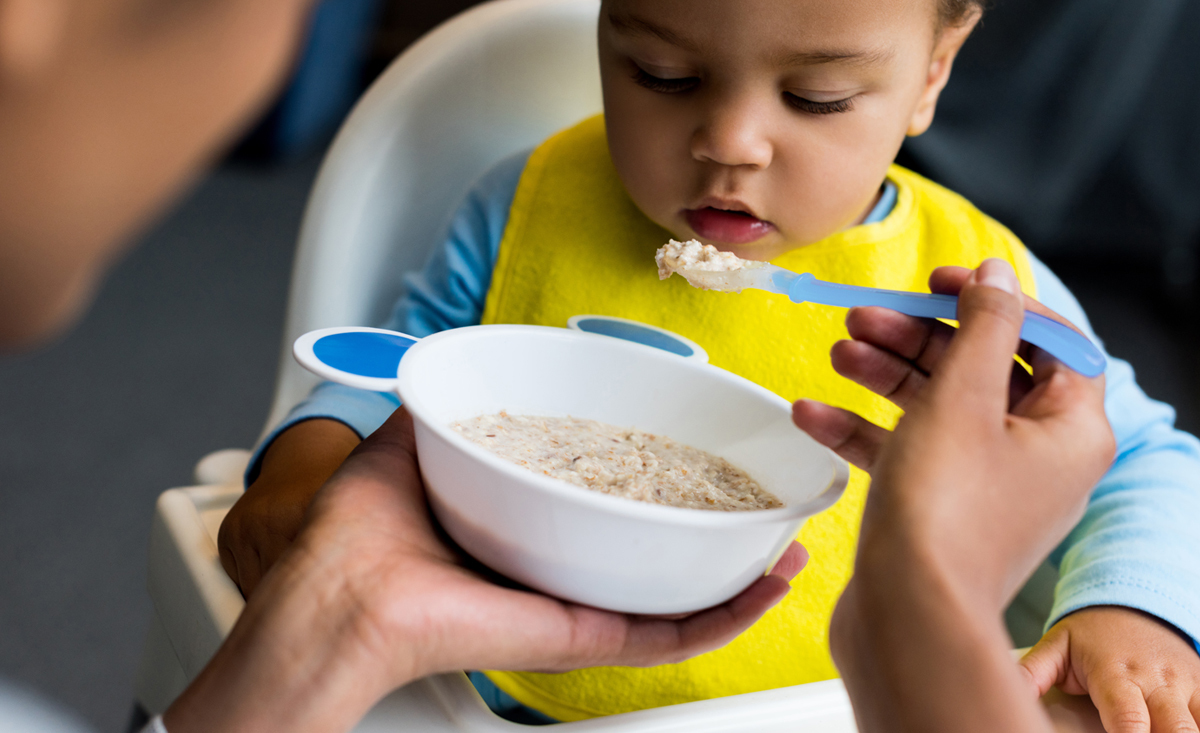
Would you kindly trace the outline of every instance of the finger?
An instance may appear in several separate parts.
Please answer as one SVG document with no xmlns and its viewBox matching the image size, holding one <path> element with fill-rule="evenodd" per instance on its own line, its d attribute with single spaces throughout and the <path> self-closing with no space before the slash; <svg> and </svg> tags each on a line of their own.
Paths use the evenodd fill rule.
<svg viewBox="0 0 1200 733">
<path fill-rule="evenodd" d="M 789 582 L 808 564 L 809 554 L 806 548 L 798 542 L 792 540 L 766 575 L 775 576 Z M 690 617 L 697 612 L 690 612 L 686 613 L 654 615 L 646 617 L 666 620 L 678 620 Z"/>
<path fill-rule="evenodd" d="M 854 340 L 866 342 L 891 352 L 913 363 L 927 374 L 931 367 L 938 362 L 953 336 L 955 329 L 934 319 L 915 318 L 883 307 L 859 307 L 849 310 L 846 321 L 847 329 Z"/>
<path fill-rule="evenodd" d="M 853 308 L 847 318 L 847 327 L 854 340 L 837 342 L 831 351 L 831 364 L 839 374 L 888 399 L 901 408 L 907 409 L 926 384 L 929 373 L 942 357 L 957 329 L 935 320 L 914 318 L 885 308 Z M 1009 405 L 1016 405 L 1033 388 L 1033 379 L 1022 366 L 1014 362 L 1010 387 Z M 1022 345 L 1023 357 L 1032 358 L 1029 345 Z"/>
<path fill-rule="evenodd" d="M 483 666 L 554 672 L 594 666 L 644 666 L 674 663 L 723 646 L 748 628 L 791 591 L 788 579 L 774 572 L 756 580 L 747 589 L 722 605 L 691 614 L 681 620 L 621 614 L 554 600 L 534 592 L 488 587 L 487 614 L 478 620 L 483 622 L 482 633 L 454 639 L 457 657 L 449 659 L 443 669 Z M 798 544 L 781 558 L 781 564 L 794 567 Z"/>
<path fill-rule="evenodd" d="M 355 448 L 322 489 L 314 497 L 310 517 L 323 511 L 332 503 L 340 503 L 355 517 L 366 520 L 351 502 L 337 502 L 338 498 L 347 493 L 352 493 L 370 484 L 385 484 L 396 489 L 389 494 L 397 509 L 423 517 L 427 513 L 422 481 L 419 474 L 412 418 L 404 407 L 399 407 L 384 424 Z"/>
<path fill-rule="evenodd" d="M 1100 461 L 1096 464 L 1106 471 L 1115 451 L 1115 439 L 1104 411 L 1104 377 L 1086 378 L 1054 360 L 1040 368 L 1031 389 L 1012 407 L 1012 415 L 1029 420 L 1020 424 L 1020 429 L 1043 433 L 1042 440 L 1051 435 L 1062 436 L 1064 452 L 1061 465 L 1071 465 L 1069 459 L 1091 454 L 1090 460 Z M 1077 473 L 1081 464 L 1075 464 Z"/>
<path fill-rule="evenodd" d="M 1019 340 L 1019 333 L 1023 320 L 1023 304 L 1015 272 L 1006 261 L 988 258 L 968 279 L 959 295 L 958 308 L 959 330 L 934 374 L 933 399 L 943 399 L 956 404 L 956 411 L 968 410 L 999 418 L 1007 412 L 1012 362 Z"/>
<path fill-rule="evenodd" d="M 798 542 L 792 541 L 766 575 L 782 578 L 789 583 L 808 564 L 809 554 L 806 548 Z M 669 620 L 677 620 L 687 618 L 695 614 L 695 612 L 661 615 L 652 616 L 653 618 Z"/>
<path fill-rule="evenodd" d="M 1082 405 L 1098 400 L 1103 401 L 1105 385 L 1104 374 L 1093 378 L 1087 378 L 1067 367 L 1044 350 L 1023 342 L 1018 352 L 1031 368 L 1031 373 L 1016 376 L 1021 383 L 1014 386 L 1010 401 L 1013 414 L 1039 419 L 1060 416 L 1074 416 L 1090 418 L 1078 409 Z M 1026 308 L 1065 325 L 1082 334 L 1079 328 L 1069 321 L 1032 298 L 1025 296 L 1024 303 Z"/>
<path fill-rule="evenodd" d="M 836 372 L 892 402 L 902 408 L 907 408 L 924 387 L 928 379 L 927 374 L 916 367 L 913 362 L 867 343 L 856 341 L 839 341 L 831 350 L 831 363 Z"/>
<path fill-rule="evenodd" d="M 1093 702 L 1096 706 L 1105 729 L 1109 733 L 1150 733 L 1151 729 L 1150 715 L 1143 692 L 1140 687 L 1127 679 L 1117 679 L 1108 684 L 1097 685 L 1098 689 L 1090 691 Z"/>
<path fill-rule="evenodd" d="M 588 666 L 645 666 L 675 663 L 724 646 L 752 625 L 791 590 L 788 581 L 777 575 L 767 575 L 757 580 L 745 590 L 724 604 L 692 614 L 680 620 L 671 620 L 660 617 L 633 617 L 569 604 L 566 609 L 571 618 L 571 632 L 564 638 L 557 636 L 554 643 L 569 645 L 567 651 L 558 662 L 549 666 L 536 665 L 545 671 L 561 671 Z M 614 629 L 622 626 L 625 633 L 615 634 Z"/>
<path fill-rule="evenodd" d="M 1053 687 L 1065 679 L 1069 661 L 1069 634 L 1063 627 L 1055 626 L 1020 660 L 1020 665 L 1039 698 L 1044 695 Z"/>
<path fill-rule="evenodd" d="M 942 267 L 936 269 L 931 275 L 929 283 L 932 292 L 942 294 L 957 295 L 970 276 L 971 271 L 961 267 Z M 1048 362 L 1058 364 L 1055 359 L 1038 347 L 1022 342 L 1017 352 L 1034 370 L 1034 381 L 1042 381 L 1038 373 L 1039 365 L 1044 365 Z M 1073 323 L 1045 306 L 1039 301 L 1027 295 L 1023 295 L 1023 309 L 1034 312 L 1057 321 L 1084 335 L 1083 331 Z"/>
<path fill-rule="evenodd" d="M 806 548 L 799 543 L 793 541 L 776 562 L 768 574 L 778 576 L 790 582 L 805 567 L 809 559 L 809 554 Z"/>
<path fill-rule="evenodd" d="M 1194 722 L 1200 725 L 1200 689 L 1197 689 L 1192 695 L 1188 705 L 1190 713 Z"/>
<path fill-rule="evenodd" d="M 967 268 L 952 266 L 944 266 L 934 270 L 929 281 L 931 292 L 939 294 L 957 295 L 970 278 L 973 271 Z M 1023 293 L 1023 309 L 1037 313 L 1060 322 L 1083 334 L 1081 329 L 1063 316 L 1050 309 L 1036 299 Z"/>
<path fill-rule="evenodd" d="M 968 268 L 952 266 L 936 268 L 929 279 L 931 292 L 939 294 L 958 295 L 972 273 Z M 1014 365 L 1009 402 L 1010 406 L 1018 404 L 1030 391 L 1037 380 L 1019 365 Z M 1037 376 L 1039 366 L 1045 368 L 1047 361 L 1057 364 L 1055 360 L 1040 349 L 1022 341 L 1016 353 L 1029 364 Z M 1033 311 L 1075 327 L 1057 314 L 1027 295 L 1023 295 L 1023 305 L 1026 310 Z M 927 373 L 931 370 L 927 367 L 923 367 Z M 942 324 L 945 329 L 950 328 Z"/>
<path fill-rule="evenodd" d="M 1196 722 L 1188 707 L 1188 700 L 1185 693 L 1177 687 L 1165 685 L 1153 691 L 1145 700 L 1150 718 L 1150 731 L 1168 731 L 1172 733 L 1199 733 Z"/>
<path fill-rule="evenodd" d="M 943 266 L 935 269 L 931 274 L 929 280 L 930 291 L 935 294 L 958 295 L 962 288 L 969 278 L 973 271 L 969 268 L 957 266 Z"/>
<path fill-rule="evenodd" d="M 1011 376 L 1009 388 L 1009 397 L 1008 402 L 1010 411 L 1026 397 L 1035 386 L 1031 374 L 1020 364 L 1014 361 L 1011 370 Z"/>
<path fill-rule="evenodd" d="M 408 464 L 415 460 L 416 456 L 415 436 L 412 418 L 402 405 L 380 427 L 357 446 L 347 459 L 348 464 L 357 457 L 365 464 L 367 456 L 371 460 L 394 464 Z"/>
<path fill-rule="evenodd" d="M 694 615 L 677 623 L 679 643 L 676 656 L 679 661 L 719 648 L 727 644 L 748 628 L 789 593 L 791 588 L 787 580 L 777 575 L 769 575 L 759 579 L 740 594 L 724 604 Z"/>
<path fill-rule="evenodd" d="M 864 470 L 869 471 L 889 436 L 890 432 L 849 411 L 811 400 L 799 400 L 793 406 L 793 421 L 801 429 L 846 460 Z"/>
<path fill-rule="evenodd" d="M 306 518 L 306 528 L 311 532 L 314 527 L 348 536 L 373 532 L 378 525 L 376 515 L 384 513 L 393 527 L 402 527 L 404 539 L 421 550 L 448 562 L 459 562 L 455 552 L 440 532 L 440 526 L 432 520 L 418 464 L 411 416 L 401 407 L 377 430 L 357 446 L 314 497 Z M 363 511 L 366 505 L 372 506 L 372 511 Z"/>
<path fill-rule="evenodd" d="M 1032 367 L 1034 381 L 1039 382 L 1048 377 L 1052 371 L 1061 365 L 1052 355 L 1040 348 L 1023 342 L 1019 354 Z M 1063 324 L 1082 335 L 1087 336 L 1082 330 L 1069 320 L 1045 306 L 1035 299 L 1025 295 L 1024 302 L 1025 310 L 1036 313 Z"/>
</svg>

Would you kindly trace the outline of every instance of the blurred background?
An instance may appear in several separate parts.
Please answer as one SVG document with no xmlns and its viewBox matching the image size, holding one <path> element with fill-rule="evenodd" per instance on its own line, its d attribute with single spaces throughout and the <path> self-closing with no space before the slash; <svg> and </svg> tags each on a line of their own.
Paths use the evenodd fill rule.
<svg viewBox="0 0 1200 733">
<path fill-rule="evenodd" d="M 189 484 L 195 460 L 214 449 L 252 446 L 267 415 L 279 350 L 292 253 L 305 201 L 329 137 L 362 89 L 406 46 L 442 20 L 475 3 L 466 0 L 326 0 L 319 8 L 293 78 L 269 113 L 173 211 L 144 234 L 143 244 L 116 268 L 87 319 L 63 340 L 35 354 L 0 360 L 0 558 L 0 674 L 65 702 L 105 733 L 124 731 L 132 703 L 132 684 L 151 607 L 145 588 L 145 553 L 155 497 L 166 488 Z M 1112 353 L 1133 362 L 1146 392 L 1177 407 L 1181 428 L 1200 430 L 1196 281 L 1200 220 L 1199 64 L 1200 4 L 1176 0 L 999 0 L 963 52 L 931 133 L 906 145 L 901 161 L 957 190 L 1016 231 L 1074 290 Z"/>
</svg>

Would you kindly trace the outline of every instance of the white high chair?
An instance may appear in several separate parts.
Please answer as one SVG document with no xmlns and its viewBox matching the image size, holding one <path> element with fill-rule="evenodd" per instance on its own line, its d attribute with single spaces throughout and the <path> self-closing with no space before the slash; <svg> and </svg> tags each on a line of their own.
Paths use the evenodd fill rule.
<svg viewBox="0 0 1200 733">
<path fill-rule="evenodd" d="M 276 424 L 314 385 L 316 379 L 293 363 L 290 343 L 304 332 L 323 327 L 378 324 L 398 295 L 401 275 L 422 265 L 446 221 L 473 181 L 500 158 L 535 145 L 553 132 L 602 110 L 595 37 L 599 0 L 497 0 L 469 10 L 434 30 L 398 58 L 358 103 L 328 152 L 308 204 L 298 245 L 278 381 L 268 428 Z M 231 449 L 206 456 L 195 468 L 196 486 L 166 491 L 159 499 L 151 535 L 148 585 L 155 611 L 135 689 L 137 701 L 151 714 L 162 712 L 213 655 L 241 612 L 244 600 L 220 566 L 216 542 L 220 521 L 242 492 L 241 476 L 250 453 Z M 556 730 L 622 733 L 684 731 L 804 731 L 834 733 L 856 730 L 842 682 L 835 680 L 555 726 Z M 513 731 L 524 727 L 491 714 L 463 673 L 429 677 L 391 693 L 355 730 L 402 730 L 421 733 Z"/>
<path fill-rule="evenodd" d="M 316 379 L 292 360 L 290 343 L 302 333 L 322 327 L 378 324 L 398 295 L 402 273 L 422 266 L 444 225 L 474 180 L 501 158 L 539 143 L 552 133 L 602 110 L 595 40 L 598 0 L 499 0 L 469 10 L 433 31 L 398 58 L 363 97 L 340 131 L 325 160 L 308 204 L 298 245 L 276 392 L 267 427 L 273 426 L 315 386 Z M 151 713 L 160 712 L 202 668 L 232 626 L 243 606 L 241 595 L 221 570 L 215 536 L 224 514 L 241 493 L 241 474 L 249 454 L 244 451 L 224 451 L 206 457 L 196 466 L 197 487 L 169 490 L 160 497 L 151 536 L 149 587 L 156 611 L 136 686 L 137 701 Z M 841 682 L 834 681 L 556 726 L 566 731 L 701 731 L 797 729 L 834 732 L 855 730 Z M 502 731 L 522 728 L 491 714 L 462 673 L 435 677 L 413 683 L 386 698 L 357 729 L 401 728 L 407 731 Z"/>
</svg>

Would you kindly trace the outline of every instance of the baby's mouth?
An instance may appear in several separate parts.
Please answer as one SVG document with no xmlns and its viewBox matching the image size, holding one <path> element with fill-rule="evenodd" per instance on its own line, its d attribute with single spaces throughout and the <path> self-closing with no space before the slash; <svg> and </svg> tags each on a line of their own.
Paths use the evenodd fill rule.
<svg viewBox="0 0 1200 733">
<path fill-rule="evenodd" d="M 759 219 L 744 211 L 707 206 L 700 208 L 684 210 L 684 216 L 690 228 L 702 239 L 717 243 L 732 244 L 745 244 L 758 240 L 775 229 L 770 222 Z"/>
</svg>

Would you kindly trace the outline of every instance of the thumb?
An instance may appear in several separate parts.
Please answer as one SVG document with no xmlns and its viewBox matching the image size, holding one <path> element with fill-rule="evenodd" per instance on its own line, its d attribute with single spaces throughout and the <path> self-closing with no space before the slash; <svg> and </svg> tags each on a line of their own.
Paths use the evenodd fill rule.
<svg viewBox="0 0 1200 733">
<path fill-rule="evenodd" d="M 1020 661 L 1020 666 L 1038 697 L 1045 695 L 1051 688 L 1066 678 L 1069 661 L 1069 635 L 1064 629 L 1059 628 L 1050 630 Z"/>
<path fill-rule="evenodd" d="M 1024 301 L 1015 272 L 1007 262 L 997 259 L 987 259 L 970 275 L 959 294 L 958 309 L 959 328 L 940 364 L 934 370 L 933 394 L 944 394 L 957 404 L 968 398 L 987 414 L 1005 414 L 1007 408 L 1014 355 L 1020 342 L 1020 332 L 1024 317 Z"/>
<path fill-rule="evenodd" d="M 415 460 L 416 454 L 415 434 L 412 418 L 402 405 L 373 433 L 361 442 L 347 459 L 344 465 L 358 465 L 379 462 L 383 462 L 385 468 L 390 468 L 389 464 Z"/>
<path fill-rule="evenodd" d="M 342 504 L 336 498 L 370 491 L 379 486 L 390 487 L 393 500 L 404 495 L 412 505 L 423 504 L 425 496 L 420 492 L 393 490 L 402 487 L 422 486 L 417 466 L 414 430 L 411 417 L 402 406 L 380 427 L 357 446 L 314 498 L 310 513 L 323 509 L 331 502 Z"/>
</svg>

